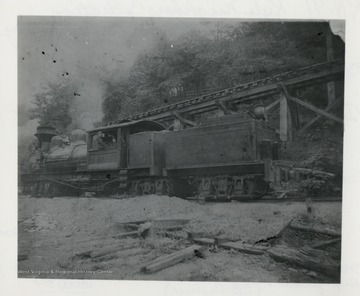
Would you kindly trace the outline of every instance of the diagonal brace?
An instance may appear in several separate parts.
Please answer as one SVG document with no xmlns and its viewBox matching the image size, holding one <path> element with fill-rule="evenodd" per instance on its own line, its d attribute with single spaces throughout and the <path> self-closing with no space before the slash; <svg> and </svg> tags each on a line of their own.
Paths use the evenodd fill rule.
<svg viewBox="0 0 360 296">
<path fill-rule="evenodd" d="M 342 124 L 344 123 L 342 119 L 323 110 L 312 105 L 294 97 L 290 97 L 289 99 L 294 102 L 298 103 L 298 104 L 303 106 L 317 113 L 330 119 L 334 121 Z"/>
<path fill-rule="evenodd" d="M 187 119 L 180 115 L 180 113 L 175 111 L 176 112 L 172 112 L 172 115 L 182 123 L 182 124 L 187 125 L 193 127 L 197 126 L 198 125 L 194 122 L 188 119 Z"/>
</svg>

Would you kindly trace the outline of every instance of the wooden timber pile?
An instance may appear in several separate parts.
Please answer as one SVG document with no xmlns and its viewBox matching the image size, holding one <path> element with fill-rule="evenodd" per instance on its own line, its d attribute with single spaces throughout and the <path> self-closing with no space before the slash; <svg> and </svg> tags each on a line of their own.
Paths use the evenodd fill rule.
<svg viewBox="0 0 360 296">
<path fill-rule="evenodd" d="M 338 249 L 329 249 L 329 247 L 341 244 L 341 233 L 332 229 L 318 225 L 301 223 L 293 221 L 286 225 L 274 236 L 251 244 L 240 241 L 231 241 L 225 238 L 209 237 L 205 233 L 199 232 L 188 232 L 186 237 L 180 236 L 175 232 L 182 229 L 187 220 L 179 220 L 177 225 L 176 220 L 168 220 L 165 227 L 159 227 L 159 224 L 141 221 L 122 223 L 121 226 L 130 231 L 114 235 L 110 238 L 105 239 L 100 237 L 91 242 L 87 241 L 81 242 L 73 257 L 64 262 L 59 262 L 59 265 L 64 268 L 68 268 L 73 267 L 74 260 L 90 260 L 94 262 L 111 260 L 116 258 L 121 257 L 123 251 L 138 248 L 141 252 L 141 246 L 140 241 L 150 238 L 169 237 L 173 239 L 181 239 L 183 246 L 181 249 L 159 257 L 145 264 L 141 267 L 140 272 L 148 274 L 157 272 L 185 261 L 197 258 L 206 260 L 207 252 L 217 252 L 221 249 L 236 253 L 244 253 L 259 256 L 269 256 L 275 260 L 297 266 L 326 276 L 336 281 L 340 281 L 340 254 Z M 295 247 L 288 244 L 284 241 L 279 240 L 286 229 L 295 232 L 313 233 L 320 237 L 324 237 L 327 239 L 310 244 L 305 240 L 302 247 Z M 124 242 L 122 240 L 130 237 L 134 240 Z M 84 242 L 86 244 L 81 247 Z"/>
</svg>

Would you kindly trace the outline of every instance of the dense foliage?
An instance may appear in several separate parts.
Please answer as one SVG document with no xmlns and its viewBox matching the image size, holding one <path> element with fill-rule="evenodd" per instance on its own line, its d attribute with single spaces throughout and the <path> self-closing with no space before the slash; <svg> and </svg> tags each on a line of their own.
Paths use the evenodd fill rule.
<svg viewBox="0 0 360 296">
<path fill-rule="evenodd" d="M 71 128 L 72 121 L 71 110 L 71 105 L 74 99 L 77 95 L 77 88 L 75 84 L 68 84 L 48 83 L 47 87 L 43 92 L 36 94 L 33 102 L 34 106 L 31 110 L 31 119 L 39 118 L 39 124 L 42 125 L 55 127 L 58 133 L 62 134 L 68 132 L 68 129 Z"/>
<path fill-rule="evenodd" d="M 110 92 L 105 95 L 104 108 L 104 120 L 113 119 L 115 113 L 120 117 L 168 104 L 217 89 L 225 88 L 317 63 L 327 61 L 326 35 L 330 34 L 335 50 L 335 58 L 344 57 L 344 46 L 338 37 L 331 34 L 327 23 L 271 22 L 250 22 L 248 23 L 237 23 L 233 25 L 223 25 L 209 33 L 191 32 L 175 40 L 165 36 L 161 37 L 156 47 L 139 57 L 132 68 L 128 77 L 119 83 L 113 82 Z M 319 93 L 325 93 L 318 90 L 311 90 L 318 102 L 324 101 L 324 97 L 319 97 Z M 118 87 L 118 93 L 113 92 Z"/>
</svg>

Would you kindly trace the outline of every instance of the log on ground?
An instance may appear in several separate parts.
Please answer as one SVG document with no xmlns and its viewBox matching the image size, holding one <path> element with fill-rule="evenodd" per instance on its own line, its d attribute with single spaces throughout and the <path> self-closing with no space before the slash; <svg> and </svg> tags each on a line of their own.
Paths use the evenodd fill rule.
<svg viewBox="0 0 360 296">
<path fill-rule="evenodd" d="M 169 255 L 163 256 L 155 260 L 142 268 L 141 271 L 147 273 L 152 273 L 166 268 L 174 265 L 186 259 L 192 258 L 196 255 L 196 251 L 200 251 L 204 248 L 203 247 L 198 245 L 194 245 L 182 250 L 178 251 Z"/>
<path fill-rule="evenodd" d="M 209 238 L 195 238 L 193 239 L 192 240 L 192 241 L 198 244 L 203 245 L 211 245 L 215 244 L 215 239 Z"/>
<path fill-rule="evenodd" d="M 224 243 L 219 246 L 225 249 L 233 249 L 237 251 L 246 253 L 258 255 L 262 255 L 268 248 L 269 247 L 254 246 L 250 244 L 246 244 L 242 242 L 227 242 L 229 243 Z"/>
<path fill-rule="evenodd" d="M 139 231 L 134 231 L 130 232 L 123 233 L 116 235 L 112 236 L 112 238 L 117 239 L 122 239 L 128 237 L 135 237 L 139 236 Z"/>
<path fill-rule="evenodd" d="M 337 237 L 341 236 L 341 233 L 337 231 L 320 226 L 309 226 L 300 224 L 293 222 L 291 222 L 290 227 L 291 228 L 298 230 L 306 231 L 311 232 Z"/>
<path fill-rule="evenodd" d="M 340 242 L 341 242 L 341 238 L 337 238 L 335 239 L 324 241 L 311 245 L 311 247 L 315 249 L 319 249 L 332 245 L 336 244 Z"/>
<path fill-rule="evenodd" d="M 323 251 L 314 249 L 302 251 L 284 246 L 279 245 L 268 250 L 267 252 L 270 256 L 276 260 L 278 260 L 292 264 L 311 270 L 321 273 L 332 278 L 340 279 L 340 263 L 336 260 L 331 259 L 327 253 Z"/>
</svg>

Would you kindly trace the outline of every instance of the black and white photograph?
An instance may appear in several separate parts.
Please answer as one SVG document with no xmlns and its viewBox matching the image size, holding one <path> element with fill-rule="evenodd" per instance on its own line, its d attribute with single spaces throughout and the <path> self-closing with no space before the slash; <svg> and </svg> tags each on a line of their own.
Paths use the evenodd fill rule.
<svg viewBox="0 0 360 296">
<path fill-rule="evenodd" d="M 17 19 L 18 117 L 17 277 L 29 279 L 70 279 L 152 281 L 291 283 L 341 283 L 344 124 L 345 86 L 345 41 L 346 23 L 344 19 L 272 19 L 148 17 L 62 16 L 19 15 Z"/>
</svg>

